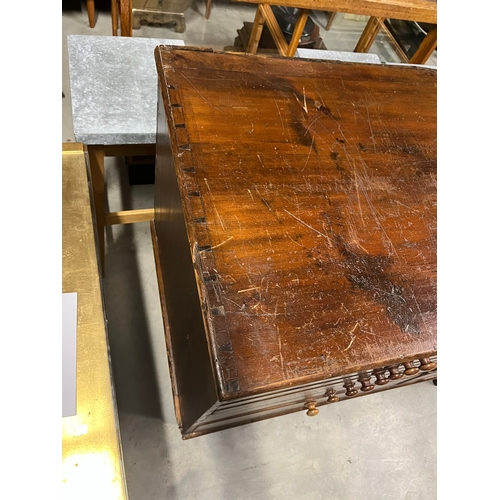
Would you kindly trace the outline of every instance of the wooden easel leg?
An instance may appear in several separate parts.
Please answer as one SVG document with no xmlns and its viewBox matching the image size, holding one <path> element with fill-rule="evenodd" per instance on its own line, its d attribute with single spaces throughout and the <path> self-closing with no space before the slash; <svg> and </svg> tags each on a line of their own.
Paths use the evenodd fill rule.
<svg viewBox="0 0 500 500">
<path fill-rule="evenodd" d="M 368 52 L 376 37 L 380 29 L 380 24 L 376 17 L 370 17 L 370 18 L 353 52 L 364 53 Z M 384 23 L 384 18 L 380 20 Z"/>
<path fill-rule="evenodd" d="M 104 159 L 104 149 L 99 146 L 92 146 L 88 146 L 89 163 L 91 178 L 91 184 L 94 201 L 96 218 L 96 222 L 100 253 L 100 257 L 103 276 L 104 276 L 104 270 L 105 242 L 104 238 L 105 218 L 105 204 Z"/>
<path fill-rule="evenodd" d="M 260 5 L 258 5 L 253 25 L 248 44 L 247 48 L 246 53 L 251 54 L 256 54 L 261 36 L 264 24 L 264 18 L 260 9 Z"/>
<path fill-rule="evenodd" d="M 437 26 L 436 28 L 431 29 L 422 41 L 419 47 L 413 56 L 410 60 L 410 63 L 417 64 L 424 64 L 433 53 L 437 46 Z"/>
<path fill-rule="evenodd" d="M 94 0 L 86 0 L 86 4 L 88 13 L 89 24 L 90 28 L 94 28 L 95 26 L 95 7 Z"/>
</svg>

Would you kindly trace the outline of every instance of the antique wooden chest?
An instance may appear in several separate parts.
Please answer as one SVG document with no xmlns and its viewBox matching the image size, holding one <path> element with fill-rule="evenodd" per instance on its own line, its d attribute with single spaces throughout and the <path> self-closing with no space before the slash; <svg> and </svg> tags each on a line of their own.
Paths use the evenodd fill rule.
<svg viewBox="0 0 500 500">
<path fill-rule="evenodd" d="M 159 82 L 155 207 L 153 238 L 176 414 L 184 439 L 229 427 L 297 411 L 317 416 L 321 406 L 437 377 L 436 306 L 436 71 L 424 67 L 394 66 L 231 54 L 201 49 L 160 46 L 155 51 Z"/>
</svg>

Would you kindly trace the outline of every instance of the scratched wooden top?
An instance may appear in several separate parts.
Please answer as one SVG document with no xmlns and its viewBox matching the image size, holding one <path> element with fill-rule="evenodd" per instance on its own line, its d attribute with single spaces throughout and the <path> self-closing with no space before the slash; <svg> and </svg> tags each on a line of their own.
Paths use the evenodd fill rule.
<svg viewBox="0 0 500 500">
<path fill-rule="evenodd" d="M 187 228 L 208 330 L 222 395 L 248 393 L 312 381 L 436 353 L 436 71 L 424 68 L 377 65 L 228 54 L 187 48 L 157 47 L 156 56 L 176 171 L 183 201 Z"/>
<path fill-rule="evenodd" d="M 281 0 L 280 5 L 288 7 L 354 14 L 421 22 L 437 24 L 437 4 L 436 0 Z M 275 0 L 231 0 L 237 2 L 275 5 Z"/>
</svg>

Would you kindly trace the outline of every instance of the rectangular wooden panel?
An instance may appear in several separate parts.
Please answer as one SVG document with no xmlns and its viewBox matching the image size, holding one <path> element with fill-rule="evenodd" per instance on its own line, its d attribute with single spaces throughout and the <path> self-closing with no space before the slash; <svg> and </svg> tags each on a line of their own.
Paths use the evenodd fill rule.
<svg viewBox="0 0 500 500">
<path fill-rule="evenodd" d="M 156 252 L 158 274 L 161 278 L 159 282 L 165 314 L 168 310 L 168 322 L 171 328 L 166 328 L 166 338 L 174 395 L 174 405 L 178 422 L 183 433 L 187 431 L 202 415 L 218 401 L 211 365 L 210 352 L 205 334 L 205 325 L 198 297 L 198 292 L 184 219 L 183 205 L 177 184 L 176 172 L 173 167 L 170 146 L 170 138 L 166 128 L 165 109 L 159 97 L 158 119 L 157 160 L 155 178 L 155 185 L 162 186 L 155 194 L 155 223 L 154 230 L 155 246 L 162 250 Z"/>
<path fill-rule="evenodd" d="M 436 365 L 436 71 L 422 68 L 277 58 L 160 46 L 155 53 L 160 80 L 155 225 L 160 279 L 165 289 L 167 340 L 175 390 L 191 417 L 185 421 L 179 408 L 178 417 L 184 436 L 198 435 L 200 423 L 214 420 L 227 402 L 298 388 L 302 406 L 311 397 L 299 389 L 319 382 L 326 398 L 325 380 L 348 378 L 336 386 L 336 392 L 363 394 L 374 389 L 377 368 L 391 381 L 404 377 L 421 377 Z"/>
</svg>

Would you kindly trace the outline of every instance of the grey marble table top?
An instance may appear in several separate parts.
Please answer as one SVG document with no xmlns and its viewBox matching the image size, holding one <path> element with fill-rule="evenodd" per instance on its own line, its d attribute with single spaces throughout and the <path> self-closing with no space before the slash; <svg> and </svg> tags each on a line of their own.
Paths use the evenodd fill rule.
<svg viewBox="0 0 500 500">
<path fill-rule="evenodd" d="M 176 40 L 127 37 L 68 35 L 67 39 L 74 134 L 76 141 L 90 145 L 152 144 L 156 142 L 157 87 L 157 74 L 154 56 L 154 48 L 159 45 L 184 45 L 183 40 Z M 305 57 L 369 63 L 381 63 L 376 54 L 360 54 L 322 50 L 298 49 L 297 53 L 298 57 Z"/>
<path fill-rule="evenodd" d="M 75 141 L 90 145 L 155 144 L 156 140 L 157 88 L 157 74 L 154 56 L 154 48 L 159 45 L 184 45 L 184 41 L 176 40 L 129 37 L 95 36 L 70 35 L 67 37 L 72 110 Z"/>
<path fill-rule="evenodd" d="M 308 49 L 298 48 L 296 51 L 296 57 L 303 58 L 307 58 L 327 60 L 336 60 L 346 62 L 373 63 L 381 63 L 379 56 L 377 54 L 367 53 L 363 53 L 345 52 L 325 50 L 313 49 Z"/>
</svg>

